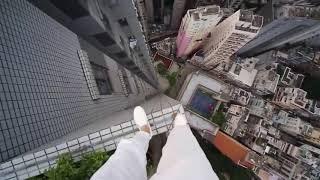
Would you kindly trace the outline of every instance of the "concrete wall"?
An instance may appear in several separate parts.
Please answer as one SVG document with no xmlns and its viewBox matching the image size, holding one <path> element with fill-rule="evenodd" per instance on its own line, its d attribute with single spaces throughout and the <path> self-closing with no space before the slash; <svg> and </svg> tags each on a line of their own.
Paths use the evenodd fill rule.
<svg viewBox="0 0 320 180">
<path fill-rule="evenodd" d="M 142 101 L 146 95 L 150 95 L 156 92 L 148 83 L 143 84 L 149 90 L 139 94 L 130 94 L 128 98 L 121 90 L 114 61 L 95 49 L 87 46 L 83 50 L 88 50 L 89 58 L 100 65 L 109 66 L 109 74 L 116 93 L 105 95 L 96 100 L 92 100 L 77 51 L 82 49 L 77 36 L 66 28 L 26 1 L 12 0 L 14 1 L 0 1 L 0 38 L 0 143 L 0 162 L 14 157 L 31 150 L 93 122 L 103 119 L 113 112 L 122 110 Z"/>
</svg>

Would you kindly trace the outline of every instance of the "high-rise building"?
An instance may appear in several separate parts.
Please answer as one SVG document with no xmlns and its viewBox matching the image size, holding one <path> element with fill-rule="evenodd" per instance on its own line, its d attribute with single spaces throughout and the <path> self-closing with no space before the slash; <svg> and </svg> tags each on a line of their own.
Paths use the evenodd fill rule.
<svg viewBox="0 0 320 180">
<path fill-rule="evenodd" d="M 199 63 L 206 69 L 210 69 L 215 67 L 219 65 L 223 68 L 230 63 L 230 57 L 242 47 L 257 35 L 263 23 L 263 16 L 254 15 L 252 11 L 244 10 L 239 10 L 219 24 L 211 33 L 211 37 L 206 45 L 204 45 L 202 53 L 199 55 L 197 52 L 196 56 L 202 56 L 202 58 L 198 58 L 197 63 Z"/>
<path fill-rule="evenodd" d="M 304 17 L 319 18 L 319 14 L 317 13 L 317 9 L 316 7 L 301 5 L 303 6 L 288 5 L 285 5 L 281 6 L 276 6 L 275 11 L 275 15 L 277 19 L 279 19 L 283 17 Z"/>
<path fill-rule="evenodd" d="M 177 30 L 179 27 L 180 23 L 185 11 L 186 1 L 187 0 L 174 0 L 173 9 L 172 11 L 171 22 L 170 26 L 172 30 Z"/>
<path fill-rule="evenodd" d="M 270 23 L 263 27 L 258 36 L 257 36 L 251 41 L 239 50 L 237 54 L 243 57 L 249 57 L 258 55 L 273 49 L 279 48 L 296 44 L 298 43 L 307 42 L 313 38 L 317 37 L 320 33 L 320 25 L 319 21 L 309 19 L 305 18 L 300 18 L 297 17 L 293 18 L 284 18 L 276 20 Z"/>
<path fill-rule="evenodd" d="M 227 0 L 226 3 L 228 7 L 228 8 L 239 9 L 239 8 L 244 0 Z"/>
<path fill-rule="evenodd" d="M 144 2 L 147 14 L 147 18 L 149 22 L 153 22 L 154 20 L 154 11 L 153 0 L 149 0 L 145 1 L 142 2 Z"/>
<path fill-rule="evenodd" d="M 148 23 L 153 21 L 153 11 L 151 13 L 149 9 L 150 8 L 152 7 L 153 10 L 152 3 L 151 2 L 151 7 L 149 7 L 150 5 L 148 0 L 149 3 L 143 3 L 143 1 L 135 1 L 135 4 L 137 9 L 138 19 L 140 22 L 142 26 L 142 33 L 147 36 L 147 40 L 149 37 L 149 27 Z M 112 6 L 111 7 L 112 9 Z"/>
<path fill-rule="evenodd" d="M 192 52 L 199 48 L 204 39 L 207 37 L 210 32 L 218 23 L 222 17 L 222 13 L 219 6 L 212 5 L 210 6 L 206 6 L 188 10 L 186 14 L 183 18 L 180 27 L 176 42 L 177 46 L 177 57 L 183 57 L 187 56 Z"/>
<path fill-rule="evenodd" d="M 45 13 L 70 30 L 81 38 L 87 41 L 95 47 L 134 73 L 154 86 L 157 86 L 156 74 L 151 63 L 149 52 L 144 33 L 146 28 L 142 18 L 138 13 L 137 7 L 140 7 L 138 2 L 129 0 L 123 1 L 104 1 L 100 0 L 94 1 L 83 0 L 85 1 L 73 0 L 65 2 L 57 0 L 28 0 Z"/>
<path fill-rule="evenodd" d="M 0 162 L 5 161 L 46 144 L 82 128 L 89 134 L 92 129 L 83 127 L 100 122 L 104 125 L 96 127 L 101 129 L 109 127 L 131 119 L 107 119 L 110 114 L 127 109 L 144 101 L 146 97 L 149 97 L 157 93 L 157 80 L 152 66 L 133 2 L 129 0 L 120 4 L 118 1 L 70 1 L 63 2 L 54 0 L 42 1 L 32 1 L 38 8 L 26 0 L 15 0 L 13 1 L 0 1 L 0 122 Z M 1 170 L 7 166 L 1 165 Z"/>
<path fill-rule="evenodd" d="M 153 5 L 154 21 L 157 23 L 163 23 L 164 17 L 164 13 L 165 7 L 164 0 L 150 0 L 148 1 L 153 1 Z M 150 3 L 145 3 L 148 4 Z"/>
</svg>

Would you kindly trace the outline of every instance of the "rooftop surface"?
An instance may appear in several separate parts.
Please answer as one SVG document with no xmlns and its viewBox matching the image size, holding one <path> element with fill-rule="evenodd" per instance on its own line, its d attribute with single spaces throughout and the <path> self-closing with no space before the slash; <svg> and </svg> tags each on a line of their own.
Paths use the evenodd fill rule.
<svg viewBox="0 0 320 180">
<path fill-rule="evenodd" d="M 90 151 L 111 151 L 115 149 L 117 144 L 121 138 L 131 138 L 138 129 L 137 129 L 133 120 L 133 108 L 132 108 L 107 116 L 105 120 L 92 123 L 66 136 L 20 156 L 13 159 L 7 162 L 0 164 L 0 169 L 1 179 L 24 179 L 41 174 L 51 167 L 55 165 L 60 154 L 67 153 L 71 153 L 74 158 L 76 158 Z M 171 126 L 173 118 L 172 114 L 177 112 L 184 113 L 183 107 L 176 101 L 164 95 L 158 95 L 146 101 L 141 105 L 145 110 L 154 134 L 155 135 L 166 132 L 171 129 Z"/>
<path fill-rule="evenodd" d="M 198 73 L 193 73 L 189 75 L 188 76 L 184 83 L 184 84 L 181 89 L 177 98 L 179 100 L 180 100 L 183 105 L 187 105 L 189 101 L 196 89 L 200 86 L 204 87 L 209 90 L 213 93 L 217 93 L 217 96 L 222 95 L 224 91 L 228 91 L 228 86 L 223 82 L 201 72 L 196 72 Z"/>
<path fill-rule="evenodd" d="M 224 133 L 220 131 L 215 135 L 217 136 L 213 139 L 213 143 L 218 150 L 225 155 L 230 158 L 233 162 L 237 164 L 245 159 L 249 152 L 249 149 L 231 137 Z"/>
<path fill-rule="evenodd" d="M 164 65 L 166 69 L 169 69 L 170 68 L 172 64 L 172 60 L 158 53 L 156 53 L 154 57 L 154 61 L 156 62 L 157 61 L 161 61 Z"/>
<path fill-rule="evenodd" d="M 32 151 L 36 151 L 40 149 L 44 149 L 55 145 L 64 142 L 80 137 L 84 136 L 88 134 L 96 132 L 106 128 L 120 124 L 125 122 L 130 121 L 133 119 L 133 112 L 134 108 L 130 108 L 125 110 L 117 112 L 116 112 L 102 120 L 89 124 L 84 127 L 77 130 L 69 134 L 51 142 Z M 161 111 L 161 109 L 165 111 L 165 109 L 173 107 L 181 103 L 164 95 L 158 95 L 146 101 L 145 101 L 141 104 L 138 105 L 142 107 L 143 107 L 146 113 L 150 116 L 151 113 L 157 112 Z"/>
</svg>

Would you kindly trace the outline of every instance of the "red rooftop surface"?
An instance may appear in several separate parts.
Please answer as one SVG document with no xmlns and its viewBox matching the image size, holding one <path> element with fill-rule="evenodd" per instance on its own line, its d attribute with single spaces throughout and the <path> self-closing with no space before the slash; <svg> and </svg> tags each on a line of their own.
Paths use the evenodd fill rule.
<svg viewBox="0 0 320 180">
<path fill-rule="evenodd" d="M 243 145 L 231 137 L 224 133 L 220 131 L 216 134 L 216 135 L 212 142 L 218 150 L 226 156 L 228 157 L 235 163 L 242 166 L 251 168 L 251 164 L 246 161 L 250 151 L 247 147 Z"/>
<path fill-rule="evenodd" d="M 172 64 L 172 60 L 162 55 L 157 52 L 154 56 L 154 60 L 155 62 L 158 61 L 162 61 L 162 62 L 167 70 L 168 69 L 170 68 Z"/>
</svg>

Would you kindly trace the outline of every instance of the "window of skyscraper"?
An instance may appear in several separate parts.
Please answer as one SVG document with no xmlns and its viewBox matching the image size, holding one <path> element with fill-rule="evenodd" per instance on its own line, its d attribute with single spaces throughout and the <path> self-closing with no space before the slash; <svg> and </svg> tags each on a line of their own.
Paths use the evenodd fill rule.
<svg viewBox="0 0 320 180">
<path fill-rule="evenodd" d="M 108 18 L 108 17 L 103 14 L 102 15 L 103 17 L 102 21 L 103 19 L 104 25 L 105 25 L 107 29 L 111 30 L 110 22 Z"/>
<path fill-rule="evenodd" d="M 121 68 L 123 79 L 126 90 L 127 90 L 128 94 L 131 94 L 132 92 L 132 91 L 128 77 L 128 76 L 125 69 L 123 68 Z"/>
<path fill-rule="evenodd" d="M 82 7 L 78 0 L 70 0 L 66 1 L 56 0 L 51 0 L 51 1 L 56 7 L 62 11 L 67 15 L 73 19 L 76 19 L 82 17 L 90 15 L 86 9 Z"/>
<path fill-rule="evenodd" d="M 110 8 L 111 8 L 119 4 L 119 1 L 117 0 L 107 0 L 109 1 L 105 1 L 108 3 Z"/>
<path fill-rule="evenodd" d="M 118 22 L 120 25 L 121 26 L 128 26 L 128 22 L 127 22 L 126 18 L 122 18 L 118 20 Z"/>
<path fill-rule="evenodd" d="M 119 58 L 124 58 L 128 55 L 123 51 L 119 52 L 114 54 Z"/>
<path fill-rule="evenodd" d="M 113 90 L 110 79 L 109 78 L 108 73 L 108 69 L 104 67 L 91 62 L 91 65 L 93 72 L 97 85 L 100 95 L 107 95 L 112 94 Z"/>
<path fill-rule="evenodd" d="M 137 90 L 137 93 L 140 94 L 141 90 L 140 91 L 140 86 L 139 86 L 138 81 L 135 76 L 134 78 L 134 82 L 136 86 Z"/>
<path fill-rule="evenodd" d="M 104 33 L 101 33 L 93 35 L 96 39 L 98 41 L 104 46 L 109 46 L 115 44 L 115 41 L 111 38 L 107 32 L 102 32 Z"/>
</svg>

